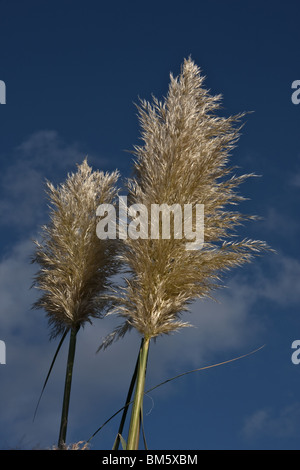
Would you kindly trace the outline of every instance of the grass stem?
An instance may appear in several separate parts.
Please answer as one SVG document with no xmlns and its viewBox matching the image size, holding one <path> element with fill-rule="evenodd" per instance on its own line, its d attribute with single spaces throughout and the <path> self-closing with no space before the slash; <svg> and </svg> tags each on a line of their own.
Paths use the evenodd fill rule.
<svg viewBox="0 0 300 470">
<path fill-rule="evenodd" d="M 76 338 L 79 327 L 71 327 L 70 332 L 69 347 L 67 364 L 65 380 L 65 384 L 63 402 L 61 418 L 60 430 L 59 434 L 58 447 L 61 451 L 65 448 L 68 418 L 71 388 L 74 362 L 76 345 Z"/>
<path fill-rule="evenodd" d="M 136 381 L 136 385 L 134 398 L 132 410 L 130 423 L 127 444 L 127 450 L 138 450 L 140 427 L 140 421 L 142 409 L 144 390 L 145 384 L 146 368 L 149 349 L 150 338 L 144 338 L 140 350 L 139 357 L 139 361 Z"/>
</svg>

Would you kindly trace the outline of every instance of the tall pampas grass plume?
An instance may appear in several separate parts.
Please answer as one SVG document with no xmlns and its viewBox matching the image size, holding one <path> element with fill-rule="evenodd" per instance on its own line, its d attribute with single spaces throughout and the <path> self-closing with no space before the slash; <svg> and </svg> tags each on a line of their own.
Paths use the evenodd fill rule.
<svg viewBox="0 0 300 470">
<path fill-rule="evenodd" d="M 121 261 L 128 267 L 129 274 L 124 287 L 115 292 L 111 313 L 117 313 L 125 321 L 103 341 L 101 347 L 105 347 L 132 328 L 136 329 L 142 337 L 138 377 L 127 445 L 129 449 L 137 448 L 141 408 L 149 343 L 151 339 L 189 326 L 188 322 L 182 320 L 182 315 L 196 298 L 212 297 L 215 290 L 222 286 L 221 278 L 226 271 L 250 262 L 256 256 L 270 249 L 264 241 L 248 239 L 237 240 L 235 231 L 238 226 L 248 220 L 256 220 L 255 216 L 243 214 L 233 208 L 244 199 L 237 190 L 241 183 L 255 174 L 236 175 L 229 163 L 231 153 L 239 139 L 244 113 L 229 117 L 220 117 L 216 113 L 220 107 L 221 95 L 213 96 L 204 87 L 204 77 L 192 58 L 187 58 L 183 63 L 180 75 L 175 79 L 171 73 L 168 94 L 164 100 L 160 101 L 154 97 L 152 103 L 142 100 L 137 107 L 141 129 L 142 145 L 134 147 L 134 176 L 128 180 L 128 200 L 132 204 L 143 204 L 150 214 L 152 204 L 191 204 L 194 210 L 197 204 L 204 205 L 204 246 L 198 250 L 186 250 L 186 238 L 153 239 L 143 236 L 134 239 L 129 237 L 122 243 Z"/>
</svg>

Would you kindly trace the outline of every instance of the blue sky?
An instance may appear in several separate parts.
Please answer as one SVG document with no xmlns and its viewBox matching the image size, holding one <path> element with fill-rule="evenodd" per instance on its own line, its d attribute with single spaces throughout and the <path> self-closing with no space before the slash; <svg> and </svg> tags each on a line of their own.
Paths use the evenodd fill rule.
<svg viewBox="0 0 300 470">
<path fill-rule="evenodd" d="M 158 340 L 151 345 L 146 389 L 181 372 L 234 358 L 265 345 L 258 353 L 227 365 L 188 375 L 161 387 L 145 397 L 145 428 L 149 449 L 300 449 L 300 366 L 292 363 L 292 342 L 300 338 L 299 305 L 300 296 L 299 221 L 300 174 L 300 106 L 292 103 L 292 82 L 300 79 L 299 60 L 299 5 L 297 1 L 175 1 L 113 2 L 84 1 L 1 1 L 0 6 L 0 79 L 6 83 L 6 104 L 0 106 L 0 222 L 1 226 L 0 265 L 0 339 L 6 343 L 7 365 L 0 365 L 0 448 L 48 448 L 57 443 L 67 348 L 61 351 L 34 422 L 31 418 L 57 342 L 50 342 L 44 312 L 30 310 L 37 294 L 30 286 L 36 268 L 29 263 L 33 248 L 32 239 L 37 236 L 41 224 L 48 220 L 43 181 L 61 182 L 87 156 L 94 168 L 107 171 L 118 168 L 123 178 L 130 174 L 132 162 L 129 152 L 140 140 L 135 104 L 139 97 L 150 100 L 152 94 L 161 99 L 167 92 L 170 72 L 178 76 L 183 59 L 191 55 L 206 77 L 205 85 L 214 94 L 222 94 L 224 116 L 250 110 L 239 144 L 232 154 L 232 162 L 240 167 L 242 173 L 254 172 L 262 176 L 243 184 L 240 191 L 250 199 L 239 207 L 241 211 L 260 215 L 264 220 L 250 223 L 240 230 L 240 235 L 267 241 L 278 253 L 258 258 L 252 265 L 231 272 L 225 279 L 227 288 L 218 292 L 219 303 L 197 301 L 186 316 L 195 327 Z M 103 353 L 94 354 L 103 336 L 111 330 L 116 320 L 106 319 L 84 329 L 79 334 L 69 417 L 68 442 L 85 440 L 122 405 L 125 399 L 140 340 L 134 331 Z M 118 426 L 116 417 L 92 441 L 92 449 L 111 449 Z"/>
</svg>

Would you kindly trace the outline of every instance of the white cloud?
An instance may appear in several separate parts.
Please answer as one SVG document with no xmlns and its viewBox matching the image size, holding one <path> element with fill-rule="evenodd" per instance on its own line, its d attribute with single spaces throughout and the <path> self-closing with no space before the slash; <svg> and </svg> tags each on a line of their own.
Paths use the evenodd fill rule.
<svg viewBox="0 0 300 470">
<path fill-rule="evenodd" d="M 296 171 L 290 178 L 290 184 L 295 187 L 298 188 L 300 188 L 300 172 L 298 171 Z"/>
<path fill-rule="evenodd" d="M 33 276 L 36 269 L 30 262 L 30 258 L 33 252 L 33 243 L 29 240 L 24 240 L 14 246 L 10 254 L 5 256 L 0 263 L 0 287 L 1 309 L 1 335 L 4 336 L 11 334 L 12 331 L 24 332 L 30 324 L 30 315 L 26 314 L 32 303 L 36 297 L 36 293 L 30 288 L 33 280 Z"/>
<path fill-rule="evenodd" d="M 264 271 L 257 269 L 255 283 L 254 285 L 257 296 L 272 301 L 281 306 L 290 306 L 298 303 L 300 299 L 300 263 L 298 259 L 286 255 L 282 254 L 275 255 L 269 260 L 268 273 L 267 277 Z"/>
<path fill-rule="evenodd" d="M 263 408 L 256 411 L 246 419 L 242 430 L 245 437 L 249 439 L 260 439 L 263 437 L 288 438 L 294 437 L 298 433 L 300 418 L 300 403 L 296 402 L 289 405 L 282 407 L 282 409 L 274 411 L 272 408 Z"/>
<path fill-rule="evenodd" d="M 74 163 L 78 162 L 78 158 L 82 159 L 83 156 L 80 151 L 77 143 L 68 144 L 62 140 L 56 131 L 48 130 L 42 130 L 34 133 L 26 140 L 18 146 L 16 148 L 17 153 L 21 159 L 28 159 L 33 166 L 35 167 L 57 172 L 58 168 L 65 168 L 69 165 L 74 165 Z"/>
<path fill-rule="evenodd" d="M 259 222 L 260 226 L 260 230 L 263 232 L 273 233 L 282 240 L 286 242 L 294 237 L 296 231 L 299 231 L 299 220 L 293 216 L 288 214 L 277 207 L 270 207 L 266 210 L 266 214 L 265 219 Z"/>
<path fill-rule="evenodd" d="M 86 152 L 81 151 L 77 143 L 65 143 L 55 131 L 43 130 L 34 133 L 27 139 L 13 150 L 10 159 L 12 163 L 1 172 L 0 183 L 1 198 L 0 205 L 0 219 L 2 225 L 16 228 L 20 231 L 26 230 L 42 222 L 46 205 L 45 190 L 45 180 L 47 179 L 56 184 L 65 179 L 69 171 L 76 171 L 76 164 L 81 163 L 86 156 Z M 89 163 L 106 164 L 104 159 L 98 159 L 88 156 Z"/>
</svg>

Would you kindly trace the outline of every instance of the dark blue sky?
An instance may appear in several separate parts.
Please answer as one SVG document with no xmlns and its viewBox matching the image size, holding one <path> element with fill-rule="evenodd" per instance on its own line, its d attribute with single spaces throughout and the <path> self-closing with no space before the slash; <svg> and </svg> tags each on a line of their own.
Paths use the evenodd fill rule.
<svg viewBox="0 0 300 470">
<path fill-rule="evenodd" d="M 227 116 L 244 111 L 255 111 L 247 116 L 243 134 L 232 156 L 232 163 L 239 166 L 242 172 L 254 172 L 263 176 L 247 182 L 241 188 L 242 194 L 250 198 L 239 209 L 262 216 L 264 220 L 242 227 L 239 235 L 265 240 L 278 251 L 276 255 L 267 255 L 248 267 L 234 271 L 226 279 L 227 289 L 219 292 L 220 304 L 196 302 L 188 319 L 197 326 L 167 338 L 161 338 L 151 347 L 147 380 L 150 387 L 172 375 L 241 355 L 265 344 L 261 351 L 241 361 L 184 377 L 153 392 L 145 400 L 145 426 L 149 449 L 299 449 L 300 421 L 300 367 L 291 362 L 292 342 L 300 338 L 299 314 L 300 284 L 299 237 L 300 155 L 300 106 L 291 103 L 292 81 L 300 80 L 299 59 L 299 2 L 295 1 L 160 1 L 130 2 L 1 0 L 0 5 L 0 79 L 6 83 L 6 105 L 0 105 L 0 208 L 1 234 L 0 289 L 2 304 L 0 311 L 0 339 L 6 342 L 8 364 L 0 366 L 0 448 L 48 447 L 56 443 L 59 423 L 66 350 L 61 353 L 34 424 L 32 414 L 56 344 L 49 341 L 44 313 L 29 310 L 36 294 L 30 288 L 34 271 L 28 260 L 33 249 L 32 240 L 47 217 L 43 188 L 45 177 L 58 184 L 87 154 L 93 167 L 103 170 L 119 169 L 124 178 L 131 173 L 131 156 L 127 151 L 140 142 L 135 104 L 140 97 L 150 100 L 152 93 L 161 100 L 167 93 L 170 72 L 178 76 L 183 59 L 191 55 L 206 77 L 206 86 L 213 94 L 223 94 L 223 114 Z M 82 331 L 73 385 L 68 436 L 69 442 L 87 439 L 124 401 L 139 343 L 137 335 L 131 334 L 102 354 L 95 355 L 95 351 L 111 324 L 104 321 Z M 119 423 L 115 419 L 92 441 L 94 449 L 110 449 Z"/>
</svg>

